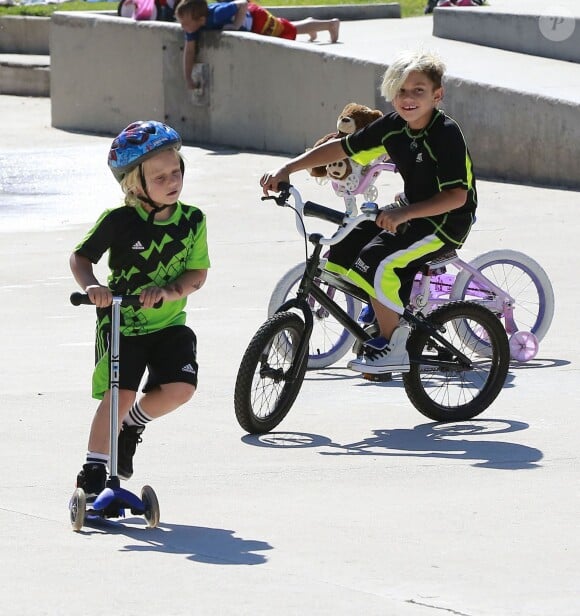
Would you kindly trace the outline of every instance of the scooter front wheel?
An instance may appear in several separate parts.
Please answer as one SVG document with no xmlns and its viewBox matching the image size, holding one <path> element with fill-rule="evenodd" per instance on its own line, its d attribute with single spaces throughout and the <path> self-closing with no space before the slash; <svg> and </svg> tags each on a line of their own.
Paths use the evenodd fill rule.
<svg viewBox="0 0 580 616">
<path fill-rule="evenodd" d="M 84 523 L 86 511 L 86 506 L 87 500 L 85 492 L 82 488 L 76 488 L 71 498 L 69 505 L 70 518 L 73 531 L 80 531 Z"/>
</svg>

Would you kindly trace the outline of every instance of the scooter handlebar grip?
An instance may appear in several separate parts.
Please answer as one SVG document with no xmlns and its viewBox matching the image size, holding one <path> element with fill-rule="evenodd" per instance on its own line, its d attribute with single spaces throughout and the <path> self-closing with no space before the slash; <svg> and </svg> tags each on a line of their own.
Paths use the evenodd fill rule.
<svg viewBox="0 0 580 616">
<path fill-rule="evenodd" d="M 74 306 L 85 305 L 91 305 L 92 303 L 88 295 L 80 292 L 73 292 L 70 297 L 70 301 Z"/>
<path fill-rule="evenodd" d="M 122 306 L 132 306 L 139 307 L 141 306 L 140 297 L 139 295 L 127 295 L 129 296 L 124 296 L 122 302 Z M 156 309 L 159 308 L 163 305 L 163 299 L 161 299 L 152 306 Z"/>
</svg>

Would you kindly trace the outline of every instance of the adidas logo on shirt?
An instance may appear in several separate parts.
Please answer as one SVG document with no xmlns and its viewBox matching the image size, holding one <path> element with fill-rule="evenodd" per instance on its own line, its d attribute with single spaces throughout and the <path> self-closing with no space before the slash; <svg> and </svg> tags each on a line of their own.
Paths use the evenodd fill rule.
<svg viewBox="0 0 580 616">
<path fill-rule="evenodd" d="M 420 152 L 417 154 L 416 161 L 417 163 L 421 163 L 423 159 L 422 158 L 422 152 Z"/>
<path fill-rule="evenodd" d="M 190 364 L 188 364 L 184 366 L 183 365 L 182 370 L 183 372 L 187 372 L 193 374 L 195 374 L 195 371 L 192 365 Z"/>
<path fill-rule="evenodd" d="M 145 249 L 141 242 L 139 241 L 137 241 L 132 247 L 133 250 L 143 250 Z"/>
</svg>

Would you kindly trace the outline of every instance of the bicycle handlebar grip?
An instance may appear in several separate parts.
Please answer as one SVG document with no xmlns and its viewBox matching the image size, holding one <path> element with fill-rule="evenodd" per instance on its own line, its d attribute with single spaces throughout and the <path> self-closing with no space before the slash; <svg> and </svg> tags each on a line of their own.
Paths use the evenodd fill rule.
<svg viewBox="0 0 580 616">
<path fill-rule="evenodd" d="M 342 225 L 346 216 L 345 213 L 326 207 L 310 201 L 304 202 L 304 208 L 303 212 L 305 216 L 315 217 L 338 225 Z"/>
</svg>

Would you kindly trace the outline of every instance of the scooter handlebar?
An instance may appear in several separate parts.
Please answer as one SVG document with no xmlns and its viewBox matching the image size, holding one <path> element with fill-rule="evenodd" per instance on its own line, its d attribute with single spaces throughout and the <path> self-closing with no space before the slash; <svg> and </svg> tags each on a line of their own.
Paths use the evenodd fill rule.
<svg viewBox="0 0 580 616">
<path fill-rule="evenodd" d="M 70 301 L 74 306 L 85 305 L 93 305 L 88 295 L 84 293 L 78 292 L 73 292 L 70 297 Z M 139 295 L 127 295 L 122 297 L 121 306 L 141 306 L 141 303 L 139 299 Z M 160 300 L 152 307 L 157 308 L 162 306 L 164 300 Z"/>
</svg>

